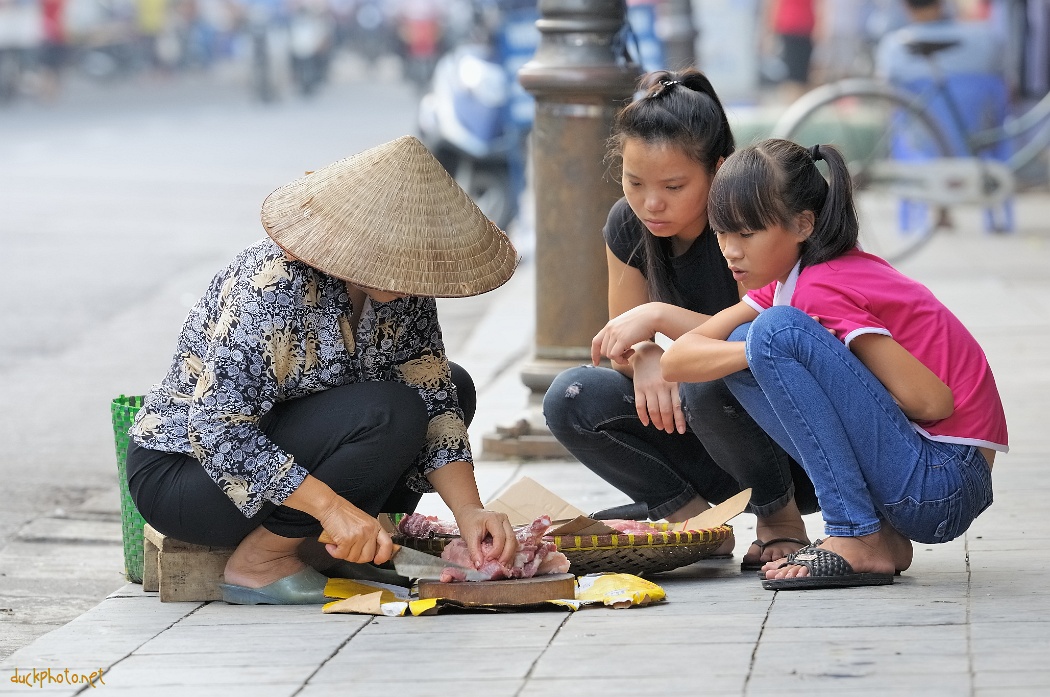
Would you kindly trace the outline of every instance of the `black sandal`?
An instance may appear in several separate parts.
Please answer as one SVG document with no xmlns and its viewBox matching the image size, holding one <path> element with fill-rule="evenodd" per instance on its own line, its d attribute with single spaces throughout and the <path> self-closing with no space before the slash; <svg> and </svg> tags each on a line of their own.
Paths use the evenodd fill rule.
<svg viewBox="0 0 1050 697">
<path fill-rule="evenodd" d="M 763 588 L 770 590 L 790 590 L 888 585 L 893 583 L 894 575 L 883 573 L 857 573 L 845 558 L 829 550 L 813 546 L 793 554 L 789 557 L 789 561 L 781 566 L 796 565 L 805 566 L 809 571 L 809 575 L 802 577 L 763 580 Z"/>
</svg>

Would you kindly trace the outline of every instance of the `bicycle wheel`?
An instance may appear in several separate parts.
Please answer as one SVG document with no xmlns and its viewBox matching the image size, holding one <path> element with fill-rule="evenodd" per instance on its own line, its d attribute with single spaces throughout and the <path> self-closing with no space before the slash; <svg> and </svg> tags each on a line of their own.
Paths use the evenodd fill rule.
<svg viewBox="0 0 1050 697">
<path fill-rule="evenodd" d="M 861 248 L 894 263 L 899 263 L 917 251 L 948 218 L 943 204 L 921 198 L 923 187 L 914 185 L 931 175 L 921 169 L 924 161 L 948 157 L 951 148 L 942 130 L 910 96 L 876 82 L 864 79 L 848 79 L 826 85 L 809 92 L 789 107 L 774 128 L 774 137 L 784 138 L 808 147 L 814 144 L 833 144 L 840 149 L 849 167 L 860 226 Z"/>
</svg>

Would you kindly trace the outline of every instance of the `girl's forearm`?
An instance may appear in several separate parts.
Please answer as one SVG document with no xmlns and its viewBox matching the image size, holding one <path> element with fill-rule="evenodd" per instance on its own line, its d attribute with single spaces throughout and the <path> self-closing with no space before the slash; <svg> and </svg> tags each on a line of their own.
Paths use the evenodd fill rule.
<svg viewBox="0 0 1050 697">
<path fill-rule="evenodd" d="M 697 328 L 708 320 L 710 316 L 668 303 L 651 303 L 656 310 L 657 318 L 654 323 L 657 331 L 672 340 L 676 340 L 685 334 Z"/>
<path fill-rule="evenodd" d="M 747 368 L 744 342 L 732 342 L 711 338 L 695 333 L 689 333 L 676 340 L 666 352 L 661 360 L 662 377 L 669 382 L 704 382 L 718 379 Z"/>
</svg>

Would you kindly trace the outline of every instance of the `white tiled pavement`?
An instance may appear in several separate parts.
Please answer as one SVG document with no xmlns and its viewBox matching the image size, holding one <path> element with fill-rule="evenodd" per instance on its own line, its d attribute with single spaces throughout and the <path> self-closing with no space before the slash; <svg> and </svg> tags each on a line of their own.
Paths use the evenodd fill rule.
<svg viewBox="0 0 1050 697">
<path fill-rule="evenodd" d="M 667 602 L 644 608 L 394 618 L 322 614 L 317 607 L 239 607 L 216 603 L 164 603 L 130 583 L 80 617 L 19 650 L 0 663 L 0 694 L 27 694 L 27 687 L 8 680 L 31 669 L 85 673 L 104 670 L 98 694 L 282 697 L 288 695 L 470 695 L 531 697 L 541 695 L 778 695 L 803 691 L 809 694 L 1041 695 L 1050 693 L 1050 557 L 1045 550 L 1050 538 L 1047 420 L 1050 415 L 1050 198 L 1041 194 L 1020 197 L 1017 234 L 993 238 L 979 231 L 977 212 L 959 214 L 959 230 L 941 236 L 902 269 L 928 284 L 973 330 L 986 349 L 1005 400 L 1013 451 L 995 462 L 996 501 L 963 538 L 941 546 L 916 546 L 915 565 L 890 587 L 782 593 L 765 592 L 753 575 L 738 572 L 739 554 L 753 533 L 753 517 L 744 515 L 734 521 L 740 546 L 735 560 L 709 560 L 653 578 L 667 591 Z M 478 440 L 498 423 L 516 420 L 526 403 L 515 365 L 529 351 L 534 267 L 526 262 L 511 283 L 478 308 L 483 311 L 458 358 L 480 379 L 479 417 L 471 432 Z M 526 473 L 587 511 L 625 501 L 624 497 L 572 462 L 517 463 L 480 460 L 476 471 L 485 498 Z M 89 694 L 93 688 L 52 683 L 38 689 L 49 694 Z M 423 510 L 441 512 L 441 504 L 426 496 Z M 811 535 L 820 535 L 820 520 L 810 517 Z"/>
</svg>

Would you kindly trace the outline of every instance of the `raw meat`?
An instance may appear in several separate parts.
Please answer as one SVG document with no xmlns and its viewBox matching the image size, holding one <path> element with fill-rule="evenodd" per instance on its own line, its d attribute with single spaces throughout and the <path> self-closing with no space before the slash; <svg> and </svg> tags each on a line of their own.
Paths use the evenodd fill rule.
<svg viewBox="0 0 1050 697">
<path fill-rule="evenodd" d="M 519 544 L 518 551 L 511 566 L 504 566 L 497 560 L 489 560 L 479 569 L 488 580 L 519 578 L 529 578 L 535 576 L 568 572 L 570 563 L 567 557 L 557 550 L 553 542 L 544 541 L 543 536 L 551 526 L 551 518 L 545 515 L 536 519 L 531 525 L 516 529 L 516 535 Z M 467 546 L 462 538 L 456 538 L 446 545 L 441 555 L 443 559 L 468 568 L 473 567 Z M 451 567 L 443 571 L 440 578 L 441 582 L 465 581 L 463 570 Z M 491 541 L 487 540 L 481 544 L 483 552 L 491 551 Z"/>
<path fill-rule="evenodd" d="M 647 534 L 661 531 L 656 528 L 649 522 L 631 520 L 614 519 L 610 520 L 603 520 L 602 523 L 622 533 L 629 534 Z"/>
<path fill-rule="evenodd" d="M 398 532 L 405 536 L 424 539 L 431 538 L 440 535 L 453 535 L 458 536 L 460 532 L 456 523 L 442 520 L 435 516 L 426 516 L 415 512 L 401 519 L 397 526 Z"/>
</svg>

